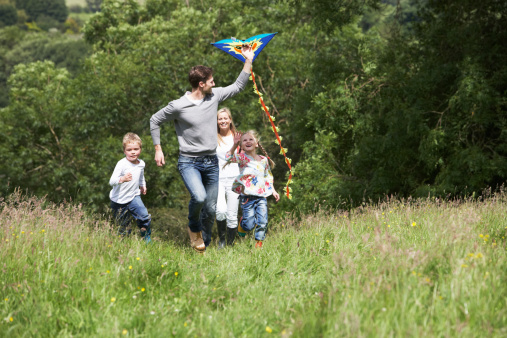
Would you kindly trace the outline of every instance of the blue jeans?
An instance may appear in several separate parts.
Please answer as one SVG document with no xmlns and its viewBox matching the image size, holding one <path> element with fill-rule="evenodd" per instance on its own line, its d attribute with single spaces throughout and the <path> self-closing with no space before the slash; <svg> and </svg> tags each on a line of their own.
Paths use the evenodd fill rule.
<svg viewBox="0 0 507 338">
<path fill-rule="evenodd" d="M 264 240 L 266 236 L 268 221 L 268 214 L 267 201 L 265 197 L 254 196 L 248 195 L 240 195 L 240 203 L 242 211 L 243 216 L 241 222 L 241 228 L 246 231 L 252 231 L 255 227 L 255 240 Z"/>
<path fill-rule="evenodd" d="M 192 232 L 202 232 L 203 240 L 207 248 L 211 241 L 211 233 L 215 218 L 218 189 L 219 172 L 218 159 L 216 155 L 197 157 L 189 157 L 180 155 L 178 161 L 178 169 L 186 187 L 191 196 L 189 204 L 188 226 Z"/>
<path fill-rule="evenodd" d="M 146 232 L 142 233 L 143 236 L 147 235 L 151 235 L 151 216 L 148 212 L 142 201 L 140 196 L 136 195 L 133 200 L 125 204 L 121 204 L 111 201 L 110 205 L 113 213 L 113 217 L 119 226 L 118 234 L 124 235 L 128 226 L 133 218 L 135 219 L 139 228 L 146 228 Z"/>
</svg>

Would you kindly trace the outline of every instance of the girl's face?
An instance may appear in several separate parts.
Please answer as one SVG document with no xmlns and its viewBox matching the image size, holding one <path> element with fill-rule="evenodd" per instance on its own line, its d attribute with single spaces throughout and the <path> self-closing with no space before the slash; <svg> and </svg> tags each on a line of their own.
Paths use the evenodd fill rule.
<svg viewBox="0 0 507 338">
<path fill-rule="evenodd" d="M 221 132 L 222 131 L 227 131 L 227 133 L 230 129 L 231 120 L 227 112 L 220 112 L 222 113 L 218 114 L 218 126 Z"/>
<path fill-rule="evenodd" d="M 128 161 L 132 163 L 137 164 L 138 162 L 138 158 L 141 152 L 141 146 L 136 142 L 134 143 L 130 143 L 126 144 L 124 151 L 125 154 Z"/>
<path fill-rule="evenodd" d="M 241 138 L 241 148 L 245 153 L 250 154 L 254 154 L 256 153 L 256 149 L 258 146 L 257 140 L 253 137 L 253 135 L 246 133 L 248 134 L 244 134 Z"/>
</svg>

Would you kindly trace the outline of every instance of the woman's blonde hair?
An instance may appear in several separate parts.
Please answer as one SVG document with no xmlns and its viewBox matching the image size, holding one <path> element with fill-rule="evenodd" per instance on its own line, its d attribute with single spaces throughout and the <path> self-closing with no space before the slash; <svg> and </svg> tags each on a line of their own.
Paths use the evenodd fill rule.
<svg viewBox="0 0 507 338">
<path fill-rule="evenodd" d="M 123 138 L 123 150 L 125 150 L 126 145 L 130 143 L 138 143 L 141 149 L 142 149 L 142 141 L 140 137 L 137 134 L 130 132 L 126 134 L 125 135 Z"/>
<path fill-rule="evenodd" d="M 233 121 L 233 119 L 229 108 L 225 107 L 218 110 L 217 115 L 217 131 L 218 141 L 219 145 L 220 143 L 224 144 L 226 142 L 224 142 L 220 133 L 220 129 L 218 125 L 218 115 L 225 112 L 226 113 L 227 113 L 231 121 L 230 125 L 230 129 L 234 136 L 234 133 L 235 135 L 237 131 Z"/>
</svg>

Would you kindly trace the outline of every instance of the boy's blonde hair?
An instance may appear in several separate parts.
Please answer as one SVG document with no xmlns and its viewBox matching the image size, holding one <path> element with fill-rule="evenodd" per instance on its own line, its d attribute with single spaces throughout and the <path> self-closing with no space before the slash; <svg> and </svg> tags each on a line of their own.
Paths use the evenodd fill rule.
<svg viewBox="0 0 507 338">
<path fill-rule="evenodd" d="M 127 144 L 132 143 L 138 143 L 141 149 L 142 149 L 142 141 L 140 137 L 137 134 L 130 132 L 126 134 L 125 135 L 123 138 L 123 150 L 125 150 Z"/>
</svg>

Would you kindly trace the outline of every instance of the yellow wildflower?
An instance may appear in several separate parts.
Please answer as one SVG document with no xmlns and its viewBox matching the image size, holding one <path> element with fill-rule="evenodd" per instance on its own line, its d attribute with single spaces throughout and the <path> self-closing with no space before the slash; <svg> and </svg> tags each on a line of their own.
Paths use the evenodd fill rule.
<svg viewBox="0 0 507 338">
<path fill-rule="evenodd" d="M 272 333 L 273 330 L 268 326 L 266 326 L 266 332 L 271 333 Z"/>
</svg>

